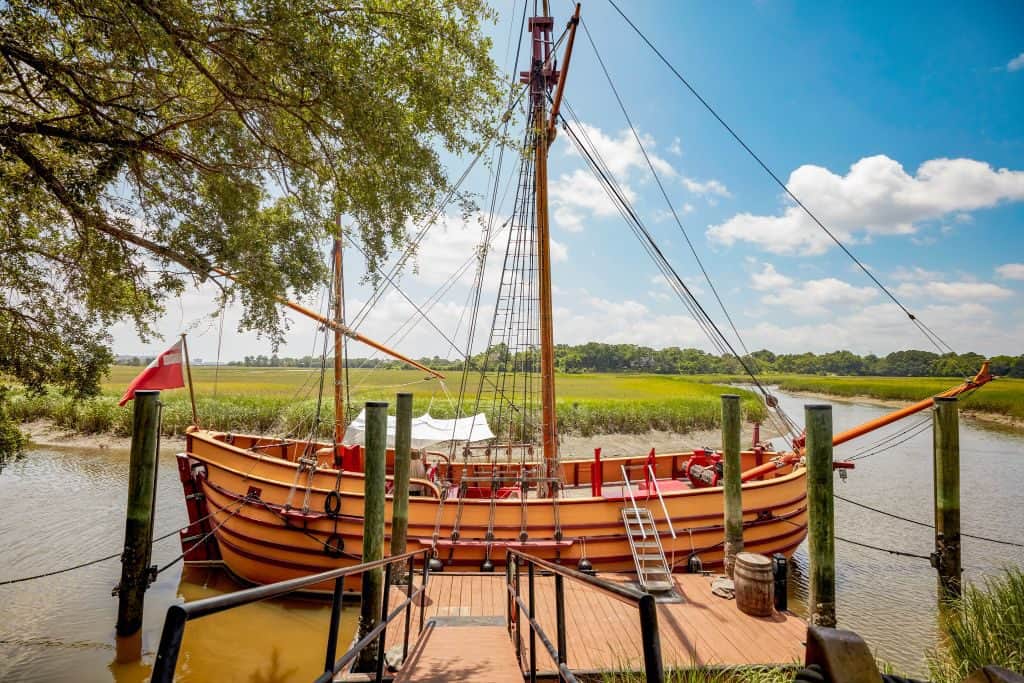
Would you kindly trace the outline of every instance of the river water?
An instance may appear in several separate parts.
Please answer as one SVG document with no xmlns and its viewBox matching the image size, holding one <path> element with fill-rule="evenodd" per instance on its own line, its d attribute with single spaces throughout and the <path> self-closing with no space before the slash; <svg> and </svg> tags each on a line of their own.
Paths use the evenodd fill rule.
<svg viewBox="0 0 1024 683">
<path fill-rule="evenodd" d="M 175 601 L 192 600 L 238 588 L 217 570 L 182 570 L 180 562 L 161 574 L 147 593 L 141 664 L 117 664 L 114 631 L 116 601 L 109 592 L 119 579 L 120 563 L 115 559 L 65 574 L 0 587 L 0 681 L 146 681 L 167 607 Z M 128 452 L 119 450 L 40 448 L 0 469 L 0 581 L 37 574 L 119 552 L 123 538 Z M 321 601 L 281 600 L 261 603 L 194 621 L 187 626 L 179 663 L 179 681 L 311 681 L 320 671 L 330 611 Z M 934 640 L 935 573 L 925 560 L 895 556 L 837 541 L 837 609 L 840 625 L 862 634 L 878 655 L 906 673 L 922 673 L 925 652 Z M 1024 510 L 1020 505 L 1024 479 L 1024 435 L 990 430 L 965 420 L 961 427 L 962 525 L 965 532 L 1020 541 Z M 846 482 L 836 480 L 836 492 L 845 497 L 928 523 L 932 515 L 931 435 L 928 429 L 894 448 L 859 461 Z M 837 536 L 926 556 L 932 549 L 932 531 L 836 501 Z M 186 516 L 172 451 L 161 453 L 156 520 L 157 536 L 185 525 Z M 1008 563 L 1024 564 L 1023 549 L 964 539 L 965 579 L 976 582 Z M 852 402 L 834 402 L 834 425 L 837 431 L 886 413 L 886 409 Z M 793 561 L 790 606 L 796 613 L 806 613 L 806 549 L 801 547 Z M 906 422 L 837 449 L 837 459 L 850 456 L 882 436 L 906 428 Z M 181 553 L 175 536 L 155 546 L 153 562 L 163 567 Z M 778 392 L 784 408 L 800 423 L 804 399 Z M 346 609 L 340 642 L 349 643 L 358 614 Z"/>
</svg>

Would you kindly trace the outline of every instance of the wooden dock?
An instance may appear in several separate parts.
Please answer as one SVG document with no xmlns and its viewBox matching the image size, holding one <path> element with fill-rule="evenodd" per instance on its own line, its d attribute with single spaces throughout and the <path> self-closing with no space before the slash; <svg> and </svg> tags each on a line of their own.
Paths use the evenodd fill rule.
<svg viewBox="0 0 1024 683">
<path fill-rule="evenodd" d="M 452 680 L 452 674 L 465 681 L 523 680 L 516 665 L 515 647 L 506 630 L 504 574 L 439 574 L 430 575 L 425 613 L 428 627 L 418 645 L 414 634 L 420 611 L 415 609 L 408 662 L 395 680 L 408 681 Z M 796 664 L 803 660 L 806 623 L 789 613 L 778 613 L 765 619 L 742 614 L 733 602 L 711 594 L 711 577 L 681 573 L 674 578 L 681 601 L 658 603 L 658 615 L 663 664 L 667 668 L 777 664 Z M 578 673 L 613 670 L 644 670 L 638 610 L 588 586 L 565 580 L 565 598 L 567 621 L 568 665 Z M 554 577 L 536 576 L 538 621 L 553 641 L 556 632 Z M 554 674 L 555 666 L 538 640 L 538 671 Z M 402 646 L 401 620 L 396 620 L 396 627 L 388 630 L 387 647 Z M 620 574 L 599 574 L 602 579 L 627 583 L 634 577 Z M 393 589 L 392 606 L 404 598 L 404 589 Z M 527 654 L 529 631 L 523 627 L 524 658 Z M 524 573 L 522 585 L 523 597 L 526 601 L 527 581 Z"/>
</svg>

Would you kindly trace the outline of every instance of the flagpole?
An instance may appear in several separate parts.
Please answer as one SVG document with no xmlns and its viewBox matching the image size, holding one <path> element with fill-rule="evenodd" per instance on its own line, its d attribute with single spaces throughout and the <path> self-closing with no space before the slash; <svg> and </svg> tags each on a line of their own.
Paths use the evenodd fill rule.
<svg viewBox="0 0 1024 683">
<path fill-rule="evenodd" d="M 186 338 L 186 334 L 182 333 L 181 338 L 183 351 L 188 382 L 188 386 L 193 420 L 193 424 L 199 427 L 199 423 L 196 405 L 193 385 L 191 369 Z"/>
</svg>

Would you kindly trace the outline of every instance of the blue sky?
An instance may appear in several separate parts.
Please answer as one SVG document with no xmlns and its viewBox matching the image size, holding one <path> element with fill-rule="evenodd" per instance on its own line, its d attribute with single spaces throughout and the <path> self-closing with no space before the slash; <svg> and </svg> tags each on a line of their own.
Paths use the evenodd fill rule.
<svg viewBox="0 0 1024 683">
<path fill-rule="evenodd" d="M 1018 3 L 834 3 L 762 1 L 724 3 L 620 2 L 620 6 L 762 158 L 910 309 L 958 351 L 1024 354 L 1024 59 L 1024 7 Z M 845 257 L 781 195 L 781 191 L 603 0 L 583 4 L 583 16 L 650 153 L 654 155 L 672 202 L 750 348 L 790 351 L 847 349 L 880 354 L 904 348 L 929 348 L 928 342 Z M 665 286 L 618 214 L 611 211 L 562 133 L 550 155 L 556 298 L 556 342 L 597 341 L 711 347 Z M 672 262 L 719 321 L 723 319 L 653 182 L 584 36 L 579 34 L 565 95 Z M 481 233 L 478 223 L 463 224 L 454 214 L 433 228 L 418 258 L 418 271 L 402 278 L 408 296 L 421 301 L 469 256 Z M 203 289 L 172 305 L 160 328 L 167 335 L 190 330 L 194 355 L 213 360 L 217 342 L 213 296 Z M 411 314 L 407 305 L 391 292 L 361 324 L 362 332 L 384 339 Z M 224 361 L 270 351 L 267 342 L 234 332 L 237 311 L 226 313 Z M 395 343 L 413 355 L 455 354 L 423 323 Z M 468 275 L 431 312 L 438 326 L 455 331 L 466 300 Z M 501 2 L 493 54 L 501 65 L 510 64 L 509 29 L 523 5 Z M 285 355 L 309 354 L 314 344 L 314 326 L 296 319 Z M 116 353 L 158 351 L 164 342 L 141 345 L 127 325 L 114 328 Z M 353 253 L 348 258 L 348 299 L 353 311 L 370 293 L 356 283 L 361 273 Z M 563 25 L 572 5 L 553 1 L 557 27 Z M 484 329 L 494 292 L 493 282 L 485 293 Z M 483 171 L 470 181 L 481 192 L 489 180 Z M 450 171 L 458 174 L 466 160 L 451 159 Z M 351 356 L 369 355 L 353 346 Z"/>
</svg>

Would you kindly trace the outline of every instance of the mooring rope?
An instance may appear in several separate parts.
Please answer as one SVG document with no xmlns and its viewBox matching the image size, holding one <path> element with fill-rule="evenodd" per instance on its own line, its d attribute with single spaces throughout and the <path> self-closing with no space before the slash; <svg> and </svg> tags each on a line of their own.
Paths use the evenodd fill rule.
<svg viewBox="0 0 1024 683">
<path fill-rule="evenodd" d="M 117 553 L 85 562 L 80 564 L 31 576 L 0 581 L 0 586 L 20 583 L 65 573 L 97 564 L 116 558 L 121 557 L 122 551 Z M 202 522 L 212 517 L 214 513 L 210 513 L 197 521 L 183 527 L 173 530 L 154 539 L 150 544 L 154 544 L 164 540 L 189 528 L 194 524 Z"/>
</svg>

